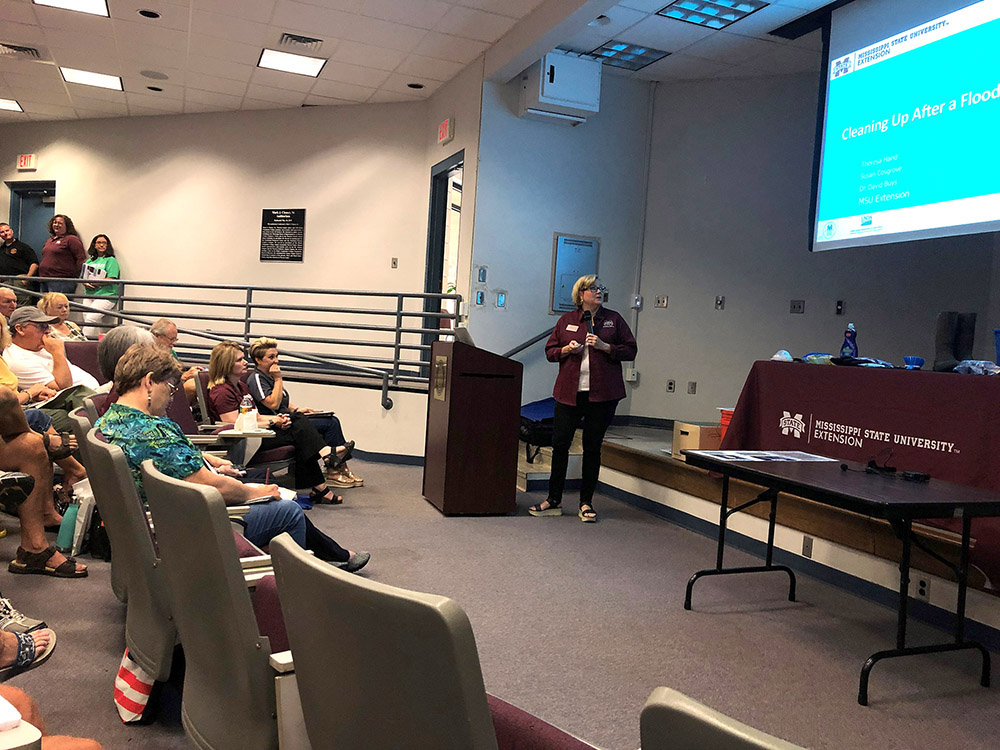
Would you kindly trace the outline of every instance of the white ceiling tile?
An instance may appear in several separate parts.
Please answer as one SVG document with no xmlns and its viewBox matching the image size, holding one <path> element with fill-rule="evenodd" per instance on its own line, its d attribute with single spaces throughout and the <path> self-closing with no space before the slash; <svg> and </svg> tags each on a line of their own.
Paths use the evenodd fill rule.
<svg viewBox="0 0 1000 750">
<path fill-rule="evenodd" d="M 673 0 L 622 0 L 618 5 L 649 13 L 653 13 L 658 11 L 670 4 Z"/>
<path fill-rule="evenodd" d="M 464 64 L 416 55 L 411 55 L 397 68 L 396 72 L 409 75 L 419 76 L 438 81 L 448 81 L 464 68 Z"/>
<path fill-rule="evenodd" d="M 311 94 L 305 99 L 305 104 L 317 106 L 337 106 L 352 105 L 358 103 L 353 101 L 327 97 Z"/>
<path fill-rule="evenodd" d="M 120 104 L 124 107 L 125 101 L 125 93 L 122 91 L 117 91 L 94 86 L 89 86 L 71 83 L 67 83 L 66 86 L 74 105 L 85 106 L 91 106 L 85 102 L 95 102 L 99 101 L 111 104 Z"/>
<path fill-rule="evenodd" d="M 157 81 L 139 76 L 132 76 L 124 79 L 127 101 L 133 96 L 148 96 L 156 99 L 180 101 L 184 98 L 185 86 L 180 83 L 174 84 L 164 81 Z M 147 88 L 151 86 L 163 89 L 155 93 Z"/>
<path fill-rule="evenodd" d="M 510 17 L 455 5 L 434 27 L 436 31 L 490 43 L 496 42 L 501 36 L 511 29 L 516 21 Z"/>
<path fill-rule="evenodd" d="M 187 71 L 185 78 L 185 85 L 192 88 L 228 94 L 236 96 L 242 96 L 246 93 L 247 82 L 207 75 L 199 72 Z"/>
<path fill-rule="evenodd" d="M 63 29 L 45 29 L 44 33 L 46 42 L 53 54 L 57 54 L 60 48 L 92 49 L 96 46 L 114 45 L 115 41 L 112 36 L 104 36 L 88 37 Z"/>
<path fill-rule="evenodd" d="M 604 13 L 611 20 L 607 25 L 599 26 L 587 26 L 561 44 L 581 51 L 590 51 L 609 40 L 617 38 L 626 29 L 634 25 L 645 18 L 647 14 L 632 9 L 616 6 Z"/>
<path fill-rule="evenodd" d="M 316 6 L 327 9 L 352 13 L 359 13 L 363 0 L 297 0 L 300 4 Z"/>
<path fill-rule="evenodd" d="M 127 21 L 139 23 L 154 28 L 166 28 L 187 31 L 189 26 L 190 9 L 186 7 L 148 0 L 107 0 L 113 21 Z M 148 9 L 160 13 L 160 18 L 150 19 L 139 15 L 138 11 Z M 198 2 L 200 7 L 204 2 Z"/>
<path fill-rule="evenodd" d="M 712 78 L 716 73 L 726 70 L 733 66 L 691 57 L 685 55 L 675 54 L 662 59 L 637 72 L 636 76 L 648 80 L 691 80 Z"/>
<path fill-rule="evenodd" d="M 375 87 L 368 87 L 328 80 L 318 80 L 311 93 L 324 97 L 350 101 L 355 102 L 364 102 L 374 93 Z"/>
<path fill-rule="evenodd" d="M 417 95 L 418 97 L 425 98 L 441 86 L 441 82 L 397 73 L 393 73 L 380 90 L 406 94 L 412 93 Z M 416 83 L 424 85 L 422 89 L 412 89 L 407 85 L 411 83 Z"/>
<path fill-rule="evenodd" d="M 541 4 L 543 0 L 458 0 L 459 5 L 490 12 L 509 16 L 518 19 L 524 17 Z"/>
<path fill-rule="evenodd" d="M 122 60 L 120 70 L 124 80 L 134 79 L 138 82 L 145 82 L 145 85 L 169 85 L 178 86 L 183 85 L 186 73 L 181 69 L 171 67 L 159 66 L 151 67 L 142 61 Z M 159 73 L 168 76 L 164 79 L 155 79 L 141 74 L 145 71 Z"/>
<path fill-rule="evenodd" d="M 393 49 L 397 49 L 409 52 L 414 50 L 426 34 L 427 30 L 392 22 L 360 16 L 351 16 L 351 21 L 337 34 L 339 38 Z"/>
<path fill-rule="evenodd" d="M 341 62 L 388 71 L 394 70 L 406 57 L 406 53 L 400 50 L 358 43 L 351 41 L 341 41 L 330 58 L 331 62 Z"/>
<path fill-rule="evenodd" d="M 412 102 L 421 100 L 425 97 L 411 95 L 380 89 L 369 98 L 367 103 L 373 104 L 380 103 Z"/>
<path fill-rule="evenodd" d="M 249 21 L 267 24 L 270 20 L 277 0 L 239 0 L 237 8 L 232 0 L 198 0 L 196 6 L 199 11 L 205 11 L 213 13 L 230 14 L 238 12 L 239 16 Z"/>
<path fill-rule="evenodd" d="M 277 88 L 255 84 L 249 84 L 247 91 L 246 98 L 280 103 L 292 106 L 296 106 L 304 102 L 306 94 L 303 92 L 291 91 L 287 89 Z"/>
<path fill-rule="evenodd" d="M 212 105 L 223 105 L 227 108 L 238 109 L 242 100 L 243 96 L 235 96 L 218 92 L 209 92 L 196 89 L 186 89 L 185 96 L 185 107 L 189 103 Z"/>
<path fill-rule="evenodd" d="M 125 66 L 126 62 L 137 66 L 141 69 L 163 70 L 168 68 L 173 69 L 182 69 L 186 64 L 187 56 L 185 52 L 156 46 L 137 44 L 133 47 L 128 43 L 119 42 L 119 54 Z"/>
<path fill-rule="evenodd" d="M 30 117 L 26 112 L 16 112 L 5 110 L 0 110 L 0 123 L 26 122 L 36 118 Z M 44 117 L 40 117 L 37 119 L 45 119 Z"/>
<path fill-rule="evenodd" d="M 48 68 L 39 73 L 30 75 L 14 72 L 4 72 L 4 80 L 9 86 L 15 89 L 36 89 L 41 92 L 46 91 L 64 92 L 66 88 L 58 69 Z"/>
<path fill-rule="evenodd" d="M 453 6 L 439 0 L 363 0 L 360 10 L 362 15 L 431 30 L 449 10 Z"/>
<path fill-rule="evenodd" d="M 123 98 L 121 101 L 110 101 L 100 98 L 94 98 L 83 96 L 73 96 L 73 107 L 79 112 L 82 108 L 94 112 L 101 112 L 111 114 L 127 114 L 127 105 Z"/>
<path fill-rule="evenodd" d="M 269 101 L 250 99 L 244 99 L 241 105 L 240 109 L 245 110 L 266 110 L 287 109 L 289 105 L 282 103 Z"/>
<path fill-rule="evenodd" d="M 235 15 L 224 15 L 196 10 L 192 13 L 191 32 L 254 45 L 262 46 L 268 42 L 268 25 L 245 20 Z"/>
<path fill-rule="evenodd" d="M 430 31 L 413 52 L 421 55 L 468 64 L 489 48 L 488 44 L 478 41 L 441 33 L 434 31 Z"/>
<path fill-rule="evenodd" d="M 262 46 L 248 44 L 232 40 L 198 34 L 190 34 L 189 49 L 190 54 L 226 60 L 249 65 L 256 65 L 261 53 Z"/>
<path fill-rule="evenodd" d="M 44 75 L 55 72 L 57 75 L 57 68 L 52 64 L 10 56 L 0 55 L 0 75 L 9 72 L 14 72 L 29 75 Z"/>
<path fill-rule="evenodd" d="M 305 93 L 311 90 L 317 79 L 313 77 L 261 68 L 255 68 L 250 80 L 251 83 Z"/>
<path fill-rule="evenodd" d="M 155 108 L 146 107 L 135 105 L 129 105 L 129 115 L 134 117 L 162 116 L 166 115 L 181 114 L 183 110 L 176 111 L 172 110 L 162 110 Z"/>
<path fill-rule="evenodd" d="M 109 49 L 97 50 L 69 49 L 61 50 L 55 61 L 58 66 L 68 67 L 119 76 L 121 67 L 119 60 L 112 45 Z"/>
<path fill-rule="evenodd" d="M 247 82 L 256 68 L 252 65 L 240 64 L 223 60 L 189 54 L 187 64 L 188 70 L 240 81 Z"/>
<path fill-rule="evenodd" d="M 181 99 L 163 98 L 158 94 L 149 93 L 151 94 L 127 93 L 126 98 L 129 111 L 134 113 L 137 107 L 149 110 L 156 110 L 162 112 L 183 112 L 183 102 Z"/>
<path fill-rule="evenodd" d="M 690 45 L 683 50 L 685 55 L 731 64 L 740 64 L 770 52 L 779 45 L 748 37 L 741 36 L 723 31 L 718 32 Z"/>
<path fill-rule="evenodd" d="M 222 104 L 216 104 L 202 103 L 190 101 L 186 101 L 184 107 L 184 114 L 191 114 L 230 111 L 234 111 L 232 107 Z"/>
<path fill-rule="evenodd" d="M 329 61 L 324 67 L 320 75 L 320 80 L 330 80 L 373 88 L 378 88 L 389 76 L 390 71 L 338 62 Z"/>
<path fill-rule="evenodd" d="M 46 103 L 38 103 L 18 100 L 25 112 L 34 115 L 50 115 L 62 117 L 71 117 L 75 118 L 75 111 L 71 106 L 65 105 L 57 105 Z"/>
<path fill-rule="evenodd" d="M 128 46 L 149 45 L 178 51 L 183 53 L 187 51 L 187 32 L 174 29 L 162 27 L 155 27 L 136 22 L 115 19 L 113 22 L 115 26 L 116 36 L 120 45 L 124 41 Z"/>
<path fill-rule="evenodd" d="M 46 42 L 46 38 L 41 26 L 4 21 L 0 30 L 0 38 L 5 42 L 25 46 L 33 46 L 44 45 Z"/>
<path fill-rule="evenodd" d="M 699 40 L 718 32 L 700 26 L 672 19 L 652 15 L 621 33 L 620 40 L 629 43 L 643 45 L 671 52 L 676 52 Z"/>
<path fill-rule="evenodd" d="M 769 5 L 732 24 L 723 30 L 727 32 L 749 36 L 764 38 L 775 38 L 770 36 L 770 32 L 807 14 L 807 11 L 797 8 L 778 5 Z"/>
<path fill-rule="evenodd" d="M 40 26 L 47 30 L 60 30 L 69 31 L 79 36 L 93 40 L 94 37 L 112 37 L 114 33 L 111 18 L 41 6 L 34 6 L 34 10 Z"/>
<path fill-rule="evenodd" d="M 819 71 L 821 66 L 821 53 L 789 46 L 778 46 L 763 56 L 757 57 L 749 61 L 748 66 L 773 74 L 789 74 Z"/>
</svg>

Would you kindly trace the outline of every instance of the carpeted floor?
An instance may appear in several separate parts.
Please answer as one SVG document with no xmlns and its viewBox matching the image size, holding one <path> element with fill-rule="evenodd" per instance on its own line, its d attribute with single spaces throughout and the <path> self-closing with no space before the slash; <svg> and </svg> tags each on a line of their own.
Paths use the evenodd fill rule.
<svg viewBox="0 0 1000 750">
<path fill-rule="evenodd" d="M 353 469 L 366 477 L 367 487 L 347 491 L 345 506 L 321 506 L 309 512 L 315 523 L 351 549 L 369 549 L 374 558 L 362 574 L 391 584 L 451 596 L 465 608 L 475 629 L 487 690 L 609 750 L 634 750 L 639 746 L 638 715 L 647 696 L 658 685 L 669 685 L 756 727 L 807 747 L 894 750 L 994 748 L 1000 732 L 997 692 L 979 687 L 977 659 L 969 653 L 885 661 L 872 672 L 870 708 L 856 704 L 858 671 L 867 655 L 892 644 L 895 612 L 800 575 L 797 603 L 786 601 L 784 576 L 749 576 L 738 579 L 707 579 L 697 585 L 692 612 L 682 610 L 683 588 L 692 571 L 713 565 L 716 543 L 631 507 L 599 496 L 600 524 L 582 524 L 575 516 L 535 519 L 525 512 L 541 495 L 520 494 L 515 517 L 446 518 L 420 497 L 421 468 L 352 461 Z M 151 726 L 128 728 L 119 724 L 110 695 L 123 644 L 124 609 L 111 594 L 108 565 L 85 558 L 92 576 L 81 582 L 5 574 L 1 589 L 23 612 L 46 619 L 58 632 L 59 646 L 48 664 L 10 681 L 38 698 L 51 730 L 95 737 L 109 747 L 186 748 L 175 702 L 169 702 L 160 721 Z M 0 542 L 0 565 L 10 560 L 17 545 L 16 520 L 3 517 L 10 534 Z M 941 640 L 941 634 L 913 622 L 911 643 Z M 750 556 L 727 550 L 727 563 L 752 562 Z"/>
</svg>

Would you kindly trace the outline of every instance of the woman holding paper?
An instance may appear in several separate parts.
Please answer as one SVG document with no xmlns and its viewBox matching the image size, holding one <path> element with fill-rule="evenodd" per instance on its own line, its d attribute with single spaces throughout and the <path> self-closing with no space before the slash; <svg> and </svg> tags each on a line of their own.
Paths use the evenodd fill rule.
<svg viewBox="0 0 1000 750">
<path fill-rule="evenodd" d="M 312 503 L 342 504 L 343 499 L 328 488 L 320 460 L 332 451 L 304 414 L 259 415 L 258 422 L 259 427 L 273 430 L 276 435 L 262 439 L 260 450 L 266 450 L 291 445 L 295 450 L 295 480 L 298 486 L 306 488 Z M 208 406 L 212 420 L 235 424 L 244 398 L 253 401 L 249 389 L 242 379 L 247 371 L 247 364 L 240 343 L 224 340 L 214 347 L 210 356 Z"/>
<path fill-rule="evenodd" d="M 83 265 L 82 276 L 87 297 L 85 305 L 92 310 L 84 315 L 84 333 L 90 338 L 98 338 L 101 333 L 115 324 L 113 318 L 104 313 L 114 309 L 116 302 L 114 298 L 119 294 L 119 285 L 101 280 L 120 279 L 120 267 L 115 255 L 114 249 L 109 237 L 105 234 L 98 234 L 92 239 L 88 252 L 88 259 Z"/>
<path fill-rule="evenodd" d="M 572 298 L 577 309 L 562 315 L 545 346 L 547 360 L 560 363 L 553 395 L 556 400 L 553 438 L 552 469 L 547 500 L 529 508 L 529 514 L 538 517 L 562 515 L 561 505 L 570 448 L 577 426 L 583 421 L 583 462 L 579 517 L 582 522 L 595 522 L 598 518 L 593 506 L 593 496 L 599 476 L 603 438 L 619 402 L 626 395 L 620 362 L 634 360 L 637 352 L 636 340 L 623 317 L 616 312 L 603 307 L 605 288 L 599 284 L 595 274 L 579 277 L 573 287 Z"/>
</svg>

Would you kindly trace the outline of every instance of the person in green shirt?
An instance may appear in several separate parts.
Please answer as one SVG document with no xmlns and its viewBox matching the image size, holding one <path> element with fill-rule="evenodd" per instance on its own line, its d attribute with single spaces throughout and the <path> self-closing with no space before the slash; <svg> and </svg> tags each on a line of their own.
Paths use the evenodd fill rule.
<svg viewBox="0 0 1000 750">
<path fill-rule="evenodd" d="M 106 234 L 98 234 L 92 239 L 88 252 L 88 260 L 83 264 L 82 276 L 87 297 L 85 304 L 92 311 L 84 314 L 84 334 L 89 338 L 98 338 L 101 333 L 117 324 L 117 320 L 105 313 L 115 308 L 120 285 L 109 283 L 102 283 L 102 279 L 120 279 L 120 268 L 111 241 Z"/>
</svg>

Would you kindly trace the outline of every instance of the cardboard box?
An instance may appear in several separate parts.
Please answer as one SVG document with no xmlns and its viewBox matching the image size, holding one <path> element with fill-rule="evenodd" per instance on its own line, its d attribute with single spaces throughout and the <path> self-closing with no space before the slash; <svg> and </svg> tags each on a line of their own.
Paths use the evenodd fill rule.
<svg viewBox="0 0 1000 750">
<path fill-rule="evenodd" d="M 681 450 L 688 449 L 715 450 L 720 447 L 721 439 L 721 428 L 720 424 L 704 423 L 690 423 L 674 421 L 673 438 L 671 452 L 672 457 L 683 459 Z"/>
</svg>

